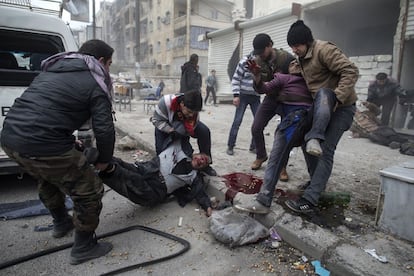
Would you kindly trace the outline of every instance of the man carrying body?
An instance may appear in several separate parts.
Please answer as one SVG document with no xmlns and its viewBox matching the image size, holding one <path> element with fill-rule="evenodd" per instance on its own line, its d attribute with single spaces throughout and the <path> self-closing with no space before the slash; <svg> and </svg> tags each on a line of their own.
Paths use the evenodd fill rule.
<svg viewBox="0 0 414 276">
<path fill-rule="evenodd" d="M 298 201 L 290 200 L 286 201 L 286 205 L 295 212 L 304 213 L 311 212 L 318 203 L 320 195 L 325 189 L 332 171 L 335 149 L 344 132 L 350 128 L 356 108 L 355 103 L 357 99 L 354 87 L 359 75 L 358 69 L 344 54 L 337 46 L 329 42 L 314 39 L 310 28 L 306 26 L 302 20 L 298 20 L 290 27 L 287 37 L 288 43 L 298 58 L 302 74 L 314 99 L 313 105 L 316 113 L 322 113 L 323 116 L 313 116 L 312 130 L 305 135 L 306 146 L 302 147 L 310 176 L 310 180 L 305 187 L 304 195 Z M 316 120 L 323 117 L 323 120 Z"/>
<path fill-rule="evenodd" d="M 78 264 L 104 255 L 112 249 L 112 245 L 107 242 L 97 243 L 94 232 L 98 225 L 104 191 L 102 182 L 89 165 L 84 155 L 75 148 L 75 137 L 71 134 L 83 125 L 87 120 L 91 119 L 97 147 L 100 153 L 95 168 L 104 171 L 113 155 L 115 132 L 112 116 L 111 93 L 112 86 L 109 74 L 109 67 L 112 62 L 113 49 L 103 41 L 91 40 L 84 43 L 77 53 L 59 53 L 42 62 L 43 71 L 34 80 L 26 91 L 15 102 L 6 116 L 1 136 L 1 143 L 4 151 L 38 181 L 39 196 L 44 205 L 48 208 L 53 218 L 53 237 L 59 238 L 64 236 L 75 227 L 75 240 L 71 252 L 70 264 Z M 73 220 L 65 208 L 65 194 L 70 196 L 74 204 Z"/>
<path fill-rule="evenodd" d="M 288 74 L 289 63 L 295 58 L 289 53 L 280 49 L 273 48 L 273 42 L 267 34 L 258 34 L 253 41 L 254 53 L 256 55 L 258 63 L 261 69 L 261 78 L 264 82 L 272 80 L 275 73 L 279 73 Z M 267 159 L 267 155 L 265 141 L 263 132 L 269 121 L 277 114 L 281 115 L 280 105 L 276 98 L 276 91 L 272 91 L 265 96 L 256 113 L 254 119 L 252 126 L 252 135 L 256 150 L 256 159 L 252 164 L 251 168 L 254 170 L 258 170 Z M 288 181 L 288 176 L 285 165 L 281 172 L 280 179 L 282 181 Z"/>
</svg>

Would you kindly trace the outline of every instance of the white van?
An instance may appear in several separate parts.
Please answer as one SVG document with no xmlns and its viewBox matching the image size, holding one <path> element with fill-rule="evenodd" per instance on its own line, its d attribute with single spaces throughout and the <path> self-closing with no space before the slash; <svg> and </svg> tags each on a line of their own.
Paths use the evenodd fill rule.
<svg viewBox="0 0 414 276">
<path fill-rule="evenodd" d="M 8 111 L 14 102 L 15 98 L 19 97 L 32 81 L 40 72 L 40 64 L 42 60 L 56 53 L 70 51 L 77 51 L 78 47 L 68 26 L 58 17 L 34 12 L 25 9 L 5 6 L 0 6 L 0 113 L 0 132 L 3 125 L 4 119 Z M 16 173 L 21 173 L 20 168 L 12 161 L 8 157 L 0 148 L 0 175 Z"/>
</svg>

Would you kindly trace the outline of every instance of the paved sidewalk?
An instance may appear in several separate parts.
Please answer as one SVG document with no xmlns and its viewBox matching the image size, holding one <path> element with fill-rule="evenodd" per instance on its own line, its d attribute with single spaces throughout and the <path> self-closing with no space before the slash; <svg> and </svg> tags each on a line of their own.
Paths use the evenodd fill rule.
<svg viewBox="0 0 414 276">
<path fill-rule="evenodd" d="M 327 191 L 343 191 L 350 192 L 352 197 L 350 206 L 344 213 L 346 220 L 343 225 L 331 229 L 323 228 L 289 212 L 276 203 L 272 203 L 272 212 L 266 216 L 256 216 L 256 218 L 268 227 L 275 226 L 284 241 L 301 250 L 307 255 L 321 262 L 334 275 L 414 275 L 414 244 L 385 233 L 375 226 L 375 210 L 379 188 L 379 170 L 391 166 L 413 160 L 410 156 L 402 155 L 396 150 L 374 144 L 365 139 L 352 139 L 347 131 L 342 139 L 336 152 L 334 168 L 327 187 Z M 205 106 L 200 119 L 211 129 L 213 166 L 220 175 L 236 172 L 248 173 L 263 178 L 264 168 L 253 172 L 250 167 L 256 156 L 248 151 L 251 137 L 250 128 L 252 121 L 251 110 L 247 109 L 238 136 L 234 156 L 226 155 L 228 134 L 232 123 L 235 109 L 232 105 L 224 105 L 215 106 Z M 142 101 L 132 100 L 132 109 L 116 106 L 116 127 L 121 134 L 129 136 L 137 141 L 140 148 L 154 154 L 154 128 L 149 119 L 153 111 L 147 112 Z M 279 189 L 292 188 L 308 179 L 305 163 L 300 149 L 294 149 L 291 153 L 288 169 L 290 178 L 289 182 L 277 184 Z M 208 193 L 223 201 L 227 188 L 220 177 L 211 177 Z M 269 153 L 278 119 L 274 118 L 265 130 L 266 145 Z M 363 249 L 375 249 L 378 255 L 387 257 L 387 263 L 382 263 Z M 193 148 L 197 151 L 197 146 L 192 138 Z"/>
</svg>

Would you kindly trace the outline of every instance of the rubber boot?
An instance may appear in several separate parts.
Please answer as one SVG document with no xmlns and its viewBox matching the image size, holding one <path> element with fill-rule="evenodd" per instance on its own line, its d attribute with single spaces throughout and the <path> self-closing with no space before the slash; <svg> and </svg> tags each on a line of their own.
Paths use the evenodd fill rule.
<svg viewBox="0 0 414 276">
<path fill-rule="evenodd" d="M 52 236 L 55 238 L 61 238 L 65 236 L 67 234 L 74 228 L 74 224 L 73 223 L 72 218 L 68 213 L 66 209 L 67 208 L 61 207 L 63 208 L 59 208 L 50 210 L 50 212 L 53 218 L 53 229 Z"/>
<path fill-rule="evenodd" d="M 111 243 L 107 242 L 102 242 L 98 243 L 94 232 L 75 231 L 75 237 L 74 244 L 71 250 L 70 264 L 75 265 L 106 255 L 107 253 L 111 251 L 113 247 Z"/>
</svg>

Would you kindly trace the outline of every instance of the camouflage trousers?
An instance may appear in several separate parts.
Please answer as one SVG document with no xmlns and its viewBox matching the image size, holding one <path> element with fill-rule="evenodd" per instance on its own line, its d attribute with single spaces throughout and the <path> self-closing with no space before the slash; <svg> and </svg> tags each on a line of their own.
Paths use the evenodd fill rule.
<svg viewBox="0 0 414 276">
<path fill-rule="evenodd" d="M 16 161 L 29 174 L 38 180 L 38 191 L 40 199 L 47 209 L 51 210 L 64 207 L 65 195 L 68 195 L 72 199 L 74 207 L 73 212 L 73 221 L 76 229 L 80 231 L 91 232 L 95 230 L 99 223 L 99 217 L 102 207 L 102 199 L 104 190 L 102 181 L 95 173 L 93 168 L 88 163 L 83 153 L 75 149 L 73 149 L 59 156 L 41 157 L 36 157 L 22 156 L 19 153 L 3 147 L 3 149 L 9 157 Z"/>
</svg>

